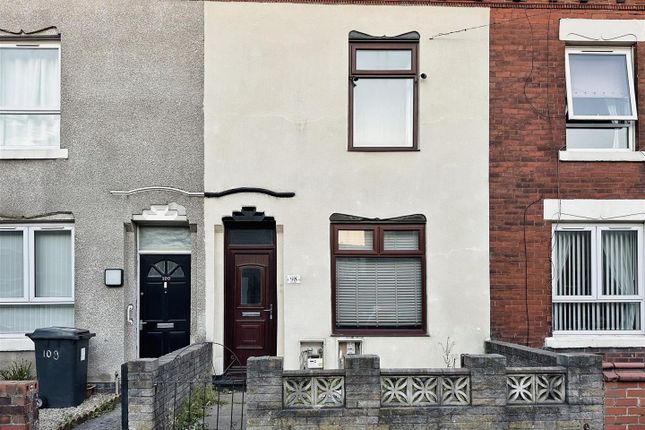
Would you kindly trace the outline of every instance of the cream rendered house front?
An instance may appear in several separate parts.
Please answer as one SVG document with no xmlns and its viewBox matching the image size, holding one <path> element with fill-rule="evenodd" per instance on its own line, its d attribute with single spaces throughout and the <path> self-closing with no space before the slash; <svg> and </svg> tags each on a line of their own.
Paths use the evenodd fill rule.
<svg viewBox="0 0 645 430">
<path fill-rule="evenodd" d="M 324 368 L 338 368 L 340 355 L 355 352 L 380 355 L 383 368 L 444 366 L 442 345 L 454 340 L 453 354 L 483 352 L 483 341 L 489 337 L 488 188 L 488 8 L 383 5 L 379 6 L 269 3 L 205 2 L 204 126 L 206 291 L 205 300 L 207 338 L 223 346 L 215 348 L 215 370 L 221 374 L 226 367 L 243 364 L 247 356 L 273 354 L 284 356 L 286 368 L 297 369 L 320 352 Z M 440 33 L 482 26 L 474 30 L 436 37 Z"/>
</svg>

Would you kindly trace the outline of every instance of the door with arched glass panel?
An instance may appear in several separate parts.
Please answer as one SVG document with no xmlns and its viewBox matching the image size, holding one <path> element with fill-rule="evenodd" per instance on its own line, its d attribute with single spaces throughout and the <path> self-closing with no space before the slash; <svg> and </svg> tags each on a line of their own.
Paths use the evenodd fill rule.
<svg viewBox="0 0 645 430">
<path fill-rule="evenodd" d="M 189 344 L 190 332 L 190 255 L 141 255 L 140 310 L 141 319 L 140 342 L 140 357 L 145 358 L 158 357 L 185 346 Z"/>
</svg>

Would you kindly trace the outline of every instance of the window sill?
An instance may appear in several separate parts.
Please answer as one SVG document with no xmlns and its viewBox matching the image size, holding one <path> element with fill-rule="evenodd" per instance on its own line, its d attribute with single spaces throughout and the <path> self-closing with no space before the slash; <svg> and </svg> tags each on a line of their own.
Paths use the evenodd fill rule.
<svg viewBox="0 0 645 430">
<path fill-rule="evenodd" d="M 420 149 L 412 147 L 351 147 L 347 149 L 350 152 L 420 152 Z"/>
<path fill-rule="evenodd" d="M 12 149 L 0 148 L 0 159 L 68 159 L 68 150 L 66 149 L 54 148 Z"/>
<path fill-rule="evenodd" d="M 23 334 L 17 333 L 13 333 L 9 334 L 0 334 L 0 352 L 15 351 L 34 351 L 34 344 L 32 340 L 28 338 Z"/>
<path fill-rule="evenodd" d="M 639 151 L 574 151 L 570 150 L 568 151 L 559 151 L 559 160 L 561 161 L 606 162 L 645 162 L 645 152 Z"/>
<path fill-rule="evenodd" d="M 645 335 L 595 335 L 585 336 L 563 335 L 551 337 L 545 339 L 545 346 L 556 349 L 561 348 L 617 348 L 640 347 L 645 347 Z"/>
<path fill-rule="evenodd" d="M 367 329 L 365 330 L 348 330 L 338 331 L 331 334 L 331 337 L 339 337 L 343 338 L 348 337 L 430 337 L 425 331 L 413 330 L 386 330 L 380 331 Z"/>
</svg>

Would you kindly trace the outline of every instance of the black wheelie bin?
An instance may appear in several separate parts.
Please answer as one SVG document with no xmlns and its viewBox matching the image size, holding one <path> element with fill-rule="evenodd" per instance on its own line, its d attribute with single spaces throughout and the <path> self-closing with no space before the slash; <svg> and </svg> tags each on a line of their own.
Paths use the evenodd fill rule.
<svg viewBox="0 0 645 430">
<path fill-rule="evenodd" d="M 34 341 L 37 375 L 39 387 L 39 400 L 42 407 L 59 408 L 76 406 L 84 401 L 87 381 L 88 345 L 89 339 L 96 335 L 84 329 L 63 327 L 49 327 L 37 329 L 32 333 L 28 333 L 25 335 Z"/>
</svg>

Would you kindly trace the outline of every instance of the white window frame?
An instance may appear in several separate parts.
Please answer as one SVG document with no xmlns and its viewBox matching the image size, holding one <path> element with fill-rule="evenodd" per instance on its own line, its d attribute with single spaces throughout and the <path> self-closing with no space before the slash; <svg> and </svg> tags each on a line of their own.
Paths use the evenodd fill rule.
<svg viewBox="0 0 645 430">
<path fill-rule="evenodd" d="M 644 256 L 643 240 L 644 224 L 614 224 L 604 223 L 574 224 L 565 223 L 552 226 L 552 242 L 555 243 L 555 232 L 560 231 L 591 231 L 591 253 L 593 259 L 590 263 L 592 267 L 591 282 L 592 296 L 585 296 L 557 295 L 556 283 L 557 279 L 556 264 L 551 264 L 551 273 L 552 303 L 578 303 L 613 302 L 617 303 L 634 302 L 640 303 L 641 330 L 582 330 L 573 331 L 553 330 L 553 337 L 578 336 L 588 337 L 593 336 L 641 335 L 645 333 L 644 284 L 644 266 L 643 262 Z M 610 230 L 631 231 L 637 231 L 637 279 L 638 295 L 627 295 L 619 296 L 602 294 L 602 263 L 602 232 Z M 552 261 L 555 261 L 555 245 L 552 245 Z"/>
<path fill-rule="evenodd" d="M 567 120 L 576 121 L 582 121 L 579 123 L 567 122 L 567 129 L 582 128 L 592 129 L 596 127 L 600 128 L 604 125 L 601 121 L 615 121 L 614 127 L 608 124 L 608 128 L 627 128 L 627 148 L 571 148 L 567 146 L 566 151 L 560 151 L 560 159 L 565 161 L 643 161 L 645 158 L 640 156 L 635 159 L 627 159 L 621 158 L 615 159 L 609 158 L 611 153 L 616 154 L 620 153 L 627 154 L 635 151 L 635 142 L 637 114 L 637 110 L 633 55 L 633 49 L 629 47 L 591 46 L 570 46 L 565 48 L 565 68 L 567 107 Z M 620 55 L 626 57 L 628 83 L 630 96 L 630 103 L 632 115 L 614 116 L 576 115 L 573 109 L 573 101 L 570 65 L 570 55 L 581 54 L 590 55 Z M 589 160 L 583 155 L 581 159 L 577 155 L 566 156 L 567 152 L 574 154 L 597 154 Z"/>
<path fill-rule="evenodd" d="M 617 121 L 637 121 L 637 111 L 635 90 L 634 75 L 633 70 L 634 66 L 633 61 L 632 48 L 596 46 L 596 47 L 566 47 L 565 68 L 567 97 L 568 111 L 568 118 L 572 120 L 579 120 L 600 121 L 604 120 Z M 593 115 L 576 115 L 573 109 L 573 102 L 570 65 L 570 55 L 575 55 L 577 54 L 611 56 L 625 56 L 626 58 L 628 81 L 630 97 L 630 103 L 632 115 L 624 115 L 620 116 L 604 115 L 599 116 Z"/>
<path fill-rule="evenodd" d="M 57 49 L 58 55 L 59 89 L 59 102 L 56 109 L 28 109 L 20 106 L 16 107 L 0 106 L 0 115 L 22 114 L 43 115 L 52 115 L 61 116 L 62 78 L 61 55 L 61 44 L 59 40 L 25 40 L 23 41 L 0 41 L 0 48 L 5 48 L 22 49 L 26 48 L 33 49 Z M 68 153 L 66 149 L 60 149 L 60 134 L 58 147 L 30 145 L 31 146 L 0 146 L 0 159 L 41 158 L 39 159 L 56 158 L 67 158 Z"/>
<path fill-rule="evenodd" d="M 74 304 L 75 298 L 75 273 L 74 269 L 75 253 L 75 239 L 73 226 L 57 224 L 44 224 L 40 225 L 0 225 L 0 232 L 13 231 L 23 231 L 23 296 L 20 298 L 6 298 L 0 297 L 0 305 L 37 304 Z M 71 249 L 71 295 L 66 297 L 36 297 L 35 272 L 35 231 L 70 231 Z"/>
</svg>

